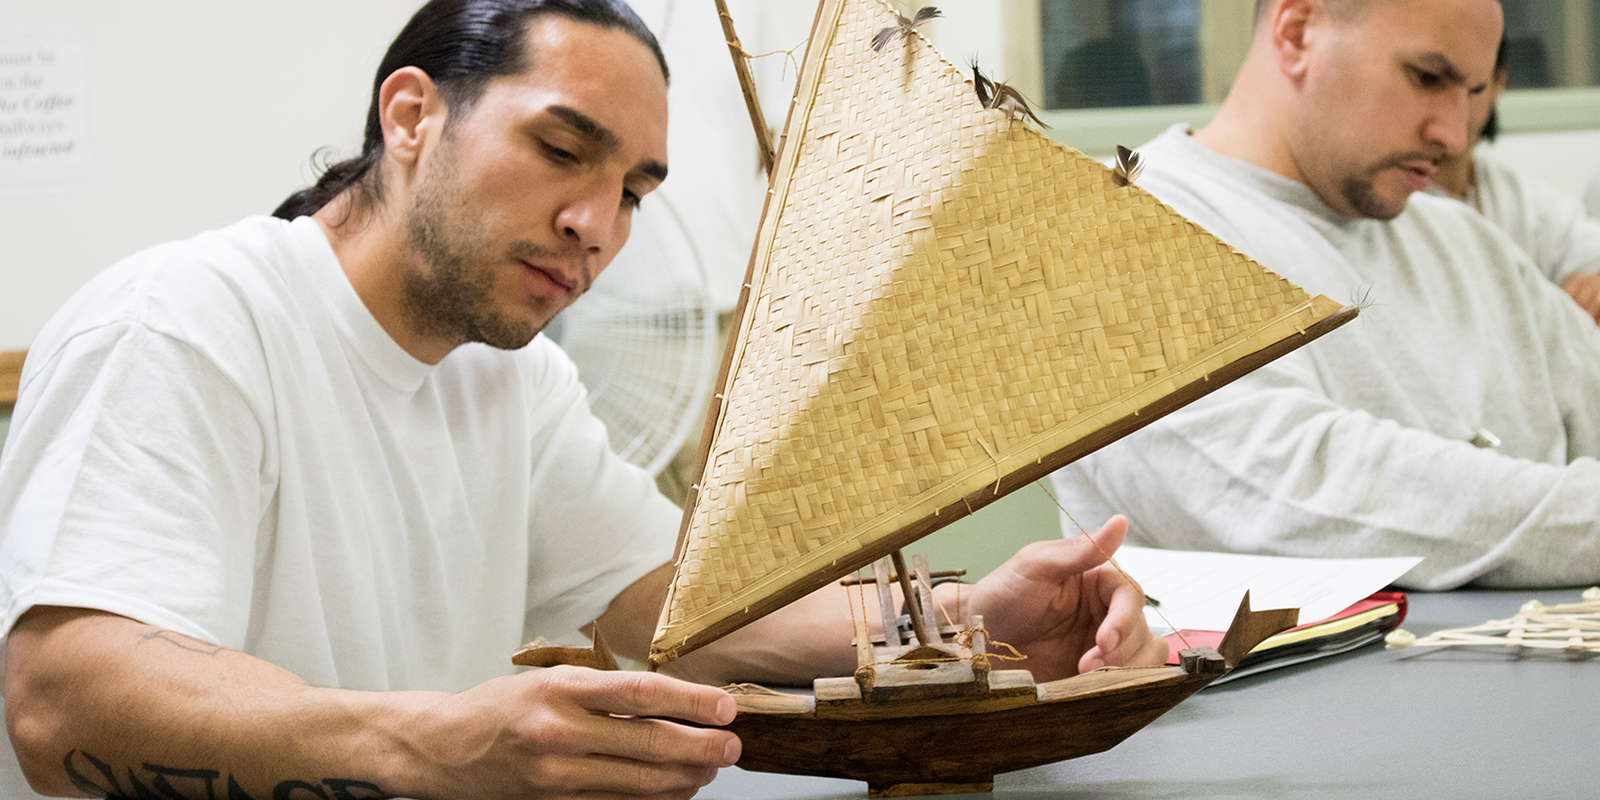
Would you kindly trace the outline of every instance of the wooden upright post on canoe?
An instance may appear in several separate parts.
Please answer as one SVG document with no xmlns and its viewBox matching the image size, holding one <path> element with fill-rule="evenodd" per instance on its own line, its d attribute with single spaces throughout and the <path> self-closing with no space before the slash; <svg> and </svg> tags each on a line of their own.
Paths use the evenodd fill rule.
<svg viewBox="0 0 1600 800">
<path fill-rule="evenodd" d="M 873 667 L 875 659 L 875 651 L 868 621 L 864 614 L 854 620 L 858 665 L 853 675 L 863 697 L 869 695 L 875 686 L 875 671 Z"/>
<path fill-rule="evenodd" d="M 922 554 L 913 554 L 912 561 L 915 573 L 918 602 L 923 612 L 926 632 L 931 642 L 935 644 L 942 644 L 944 640 L 940 632 L 940 622 L 938 618 L 938 611 L 932 595 L 932 576 L 926 556 Z"/>
<path fill-rule="evenodd" d="M 745 99 L 751 122 L 755 130 L 762 170 L 770 177 L 773 173 L 775 158 L 770 133 L 756 94 L 755 83 L 742 46 L 733 26 L 732 19 L 724 0 L 716 0 L 716 6 L 729 50 L 734 62 L 737 76 Z"/>
<path fill-rule="evenodd" d="M 953 619 L 943 629 L 935 616 L 936 608 L 934 604 L 931 589 L 933 579 L 961 578 L 967 574 L 965 569 L 956 569 L 934 572 L 929 571 L 925 555 L 913 555 L 915 586 L 912 595 L 920 601 L 916 604 L 908 604 L 908 615 L 920 609 L 926 609 L 922 614 L 926 636 L 932 644 L 944 643 L 944 633 L 955 635 L 960 629 Z M 891 571 L 890 559 L 884 558 L 871 564 L 873 575 L 865 578 L 847 577 L 839 581 L 842 586 L 851 587 L 866 584 L 876 584 L 880 613 L 883 620 L 884 644 L 889 647 L 900 647 L 902 642 L 898 627 L 899 612 L 895 606 L 889 584 L 900 581 L 904 571 L 897 574 Z"/>
<path fill-rule="evenodd" d="M 929 644 L 925 621 L 919 595 L 912 585 L 911 577 L 900 549 L 891 552 L 891 559 L 902 590 L 903 603 L 909 615 L 918 644 L 924 646 Z"/>
<path fill-rule="evenodd" d="M 897 621 L 898 617 L 893 604 L 889 587 L 890 573 L 888 565 L 881 559 L 873 564 L 874 580 L 879 600 L 880 610 L 883 622 L 883 631 L 886 647 L 898 647 L 901 643 Z"/>
</svg>

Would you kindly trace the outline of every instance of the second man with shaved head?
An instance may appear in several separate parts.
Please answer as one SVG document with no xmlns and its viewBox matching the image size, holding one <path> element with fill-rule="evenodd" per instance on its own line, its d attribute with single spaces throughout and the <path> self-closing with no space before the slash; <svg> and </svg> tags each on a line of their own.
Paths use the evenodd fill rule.
<svg viewBox="0 0 1600 800">
<path fill-rule="evenodd" d="M 1214 121 L 1197 132 L 1178 125 L 1142 148 L 1145 170 L 1138 184 L 1255 259 L 1313 292 L 1365 306 L 1361 319 L 1054 476 L 1074 513 L 1111 509 L 1129 513 L 1135 542 L 1163 547 L 1325 557 L 1420 555 L 1426 559 L 1402 580 L 1413 587 L 1446 588 L 1464 585 L 1568 585 L 1600 581 L 1600 334 L 1582 312 L 1539 274 L 1506 235 L 1460 204 L 1421 195 L 1442 156 L 1465 149 L 1469 102 L 1491 83 L 1503 16 L 1497 0 L 1271 0 L 1259 9 L 1255 39 L 1240 75 Z"/>
</svg>

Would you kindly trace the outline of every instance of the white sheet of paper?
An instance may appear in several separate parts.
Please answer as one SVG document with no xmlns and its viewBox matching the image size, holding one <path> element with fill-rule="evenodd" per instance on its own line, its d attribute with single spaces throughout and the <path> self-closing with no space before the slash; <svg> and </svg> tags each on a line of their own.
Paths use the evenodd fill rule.
<svg viewBox="0 0 1600 800">
<path fill-rule="evenodd" d="M 1250 593 L 1253 610 L 1298 606 L 1302 625 L 1327 618 L 1393 582 L 1421 561 L 1420 557 L 1338 559 L 1292 558 L 1156 549 L 1124 545 L 1114 555 L 1122 568 L 1159 602 L 1160 617 L 1147 607 L 1146 618 L 1158 632 L 1170 632 L 1161 616 L 1178 629 L 1227 630 L 1247 589 Z"/>
</svg>

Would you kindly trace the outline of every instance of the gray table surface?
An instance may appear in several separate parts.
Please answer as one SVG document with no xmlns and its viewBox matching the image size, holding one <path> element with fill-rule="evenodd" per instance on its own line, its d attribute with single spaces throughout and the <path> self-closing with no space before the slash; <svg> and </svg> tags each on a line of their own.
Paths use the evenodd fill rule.
<svg viewBox="0 0 1600 800">
<path fill-rule="evenodd" d="M 995 795 L 1021 800 L 1047 798 L 1600 798 L 1600 659 L 1572 660 L 1561 654 L 1512 656 L 1508 651 L 1467 648 L 1386 650 L 1378 644 L 1358 651 L 1255 675 L 1203 690 L 1109 752 L 996 777 Z M 1579 601 L 1580 589 L 1409 593 L 1410 612 L 1403 627 L 1419 635 L 1511 617 L 1526 600 L 1536 598 L 1547 604 Z M 706 800 L 794 800 L 866 797 L 864 782 L 755 773 L 728 768 L 697 796 Z"/>
</svg>

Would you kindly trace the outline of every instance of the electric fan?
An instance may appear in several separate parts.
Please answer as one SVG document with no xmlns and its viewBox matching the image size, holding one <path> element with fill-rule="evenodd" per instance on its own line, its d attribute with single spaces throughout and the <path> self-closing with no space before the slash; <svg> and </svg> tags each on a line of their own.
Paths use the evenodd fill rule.
<svg viewBox="0 0 1600 800">
<path fill-rule="evenodd" d="M 545 331 L 576 363 L 593 413 L 607 425 L 611 447 L 625 459 L 655 476 L 668 464 L 690 433 L 699 429 L 716 362 L 716 321 L 706 269 L 682 220 L 666 191 L 658 191 L 635 212 L 629 241 L 583 297 L 555 318 Z"/>
</svg>

